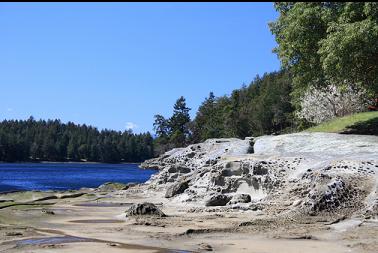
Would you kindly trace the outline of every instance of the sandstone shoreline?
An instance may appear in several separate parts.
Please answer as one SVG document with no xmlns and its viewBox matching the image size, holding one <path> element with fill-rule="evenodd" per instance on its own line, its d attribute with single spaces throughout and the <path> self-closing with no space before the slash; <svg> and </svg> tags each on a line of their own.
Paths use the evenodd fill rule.
<svg viewBox="0 0 378 253">
<path fill-rule="evenodd" d="M 378 178 L 378 136 L 366 136 L 313 133 L 299 133 L 287 135 L 240 139 L 214 139 L 184 148 L 171 150 L 158 158 L 146 161 L 142 166 L 157 168 L 161 171 L 144 184 L 126 186 L 109 184 L 104 187 L 68 192 L 20 192 L 0 195 L 0 252 L 175 252 L 179 251 L 198 252 L 333 252 L 378 252 L 378 200 L 377 196 Z M 126 211 L 134 204 L 139 204 L 144 202 L 152 203 L 166 215 L 146 215 L 126 216 Z"/>
</svg>

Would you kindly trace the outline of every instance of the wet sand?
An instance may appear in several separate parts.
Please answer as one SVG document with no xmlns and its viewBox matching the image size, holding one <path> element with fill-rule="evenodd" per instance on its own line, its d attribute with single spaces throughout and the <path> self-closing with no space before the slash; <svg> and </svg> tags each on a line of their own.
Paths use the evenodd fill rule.
<svg viewBox="0 0 378 253">
<path fill-rule="evenodd" d="M 323 217 L 307 217 L 302 220 L 286 221 L 269 216 L 259 211 L 225 211 L 215 208 L 210 212 L 193 212 L 191 204 L 176 204 L 167 201 L 161 192 L 146 192 L 144 186 L 137 186 L 128 190 L 109 192 L 85 190 L 83 195 L 78 194 L 65 198 L 54 198 L 46 196 L 53 193 L 22 193 L 2 194 L 0 199 L 9 200 L 0 204 L 4 206 L 10 201 L 19 205 L 11 206 L 0 209 L 0 252 L 20 252 L 24 253 L 39 252 L 78 252 L 82 253 L 107 252 L 249 252 L 255 253 L 318 252 L 330 253 L 353 252 L 378 252 L 378 220 L 347 219 L 331 224 L 335 220 Z M 130 204 L 144 201 L 156 203 L 168 217 L 146 217 L 126 218 L 125 212 Z M 25 201 L 29 205 L 22 205 Z"/>
</svg>

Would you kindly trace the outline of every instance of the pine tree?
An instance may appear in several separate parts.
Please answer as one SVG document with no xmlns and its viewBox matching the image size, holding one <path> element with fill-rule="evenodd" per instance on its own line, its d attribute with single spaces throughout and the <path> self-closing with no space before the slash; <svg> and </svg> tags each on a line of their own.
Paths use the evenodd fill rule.
<svg viewBox="0 0 378 253">
<path fill-rule="evenodd" d="M 191 109 L 186 106 L 186 101 L 185 99 L 182 95 L 176 102 L 174 105 L 173 116 L 169 119 L 170 133 L 171 131 L 170 140 L 176 147 L 182 147 L 186 145 L 188 139 L 190 134 L 189 129 L 190 117 L 189 112 Z"/>
</svg>

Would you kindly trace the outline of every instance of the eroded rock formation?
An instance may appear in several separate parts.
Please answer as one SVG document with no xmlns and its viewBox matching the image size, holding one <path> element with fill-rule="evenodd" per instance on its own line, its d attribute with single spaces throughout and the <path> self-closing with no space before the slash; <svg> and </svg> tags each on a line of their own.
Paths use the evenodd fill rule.
<svg viewBox="0 0 378 253">
<path fill-rule="evenodd" d="M 225 206 L 225 208 L 264 209 L 272 214 L 277 213 L 291 215 L 299 213 L 309 215 L 326 214 L 349 215 L 353 214 L 370 215 L 377 215 L 378 159 L 378 137 L 374 136 L 345 135 L 325 133 L 298 133 L 278 136 L 265 136 L 254 139 L 248 138 L 244 140 L 236 139 L 210 139 L 203 143 L 191 145 L 186 148 L 174 149 L 157 158 L 146 161 L 142 166 L 159 168 L 160 172 L 152 177 L 148 183 L 150 189 L 166 191 L 166 197 L 173 201 L 187 203 L 193 203 L 196 207 Z"/>
<path fill-rule="evenodd" d="M 130 207 L 126 212 L 126 216 L 128 217 L 135 216 L 157 216 L 164 217 L 166 216 L 156 205 L 152 203 L 145 202 L 143 203 L 135 204 Z"/>
</svg>

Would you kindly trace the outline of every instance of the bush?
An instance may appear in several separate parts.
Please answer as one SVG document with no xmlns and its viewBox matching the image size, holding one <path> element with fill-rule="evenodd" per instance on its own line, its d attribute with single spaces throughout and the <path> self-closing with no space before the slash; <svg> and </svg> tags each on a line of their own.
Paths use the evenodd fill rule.
<svg viewBox="0 0 378 253">
<path fill-rule="evenodd" d="M 318 88 L 312 87 L 307 90 L 300 100 L 300 105 L 301 109 L 297 112 L 297 117 L 312 123 L 318 124 L 336 117 L 339 117 L 367 110 L 366 109 L 368 104 L 369 98 L 367 91 L 362 88 L 358 88 L 350 85 L 342 87 L 338 87 L 334 85 L 330 85 L 322 88 Z"/>
</svg>

